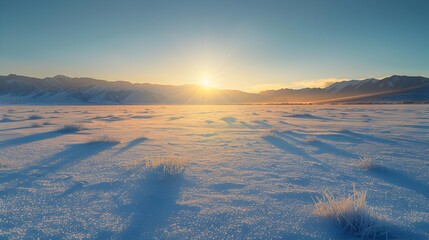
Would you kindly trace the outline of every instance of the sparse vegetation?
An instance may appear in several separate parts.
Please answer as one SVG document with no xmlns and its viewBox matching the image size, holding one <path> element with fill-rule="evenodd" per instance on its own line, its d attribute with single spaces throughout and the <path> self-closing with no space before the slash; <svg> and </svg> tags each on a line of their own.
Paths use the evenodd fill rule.
<svg viewBox="0 0 429 240">
<path fill-rule="evenodd" d="M 361 158 L 355 162 L 355 166 L 366 170 L 378 168 L 379 166 L 374 162 L 372 158 L 364 157 Z"/>
<path fill-rule="evenodd" d="M 318 141 L 316 137 L 314 136 L 307 136 L 306 139 L 307 144 L 308 143 L 312 143 Z"/>
<path fill-rule="evenodd" d="M 166 179 L 179 176 L 183 174 L 185 167 L 186 160 L 185 160 L 181 158 L 155 158 L 154 160 L 148 161 L 146 163 L 146 168 L 150 169 L 155 175 L 163 179 Z"/>
<path fill-rule="evenodd" d="M 30 127 L 35 128 L 43 127 L 45 125 L 41 123 L 32 123 L 30 126 Z"/>
<path fill-rule="evenodd" d="M 85 129 L 84 128 L 81 124 L 70 124 L 68 125 L 64 125 L 62 129 L 61 127 L 58 131 L 65 133 L 72 133 L 77 132 Z"/>
<path fill-rule="evenodd" d="M 382 239 L 391 239 L 386 228 L 381 221 L 380 216 L 375 216 L 366 204 L 366 191 L 356 191 L 354 187 L 353 194 L 346 197 L 336 197 L 332 194 L 328 192 L 324 192 L 322 198 L 317 198 L 315 202 L 315 214 L 322 217 L 335 219 L 340 224 L 342 228 L 356 238 L 364 240 L 369 239 L 381 240 Z"/>
<path fill-rule="evenodd" d="M 44 118 L 40 115 L 30 115 L 28 118 L 28 120 L 34 120 L 40 119 Z"/>
<path fill-rule="evenodd" d="M 106 135 L 100 135 L 102 136 L 98 136 L 89 141 L 88 143 L 120 143 L 120 140 L 116 138 Z"/>
</svg>

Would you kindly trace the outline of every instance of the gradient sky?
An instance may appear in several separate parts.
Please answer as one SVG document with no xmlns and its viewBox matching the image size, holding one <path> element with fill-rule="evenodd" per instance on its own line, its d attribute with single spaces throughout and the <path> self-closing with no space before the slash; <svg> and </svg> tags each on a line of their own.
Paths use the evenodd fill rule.
<svg viewBox="0 0 429 240">
<path fill-rule="evenodd" d="M 253 91 L 269 88 L 315 86 L 340 79 L 359 79 L 369 77 L 379 77 L 396 74 L 429 76 L 429 1 L 407 0 L 400 1 L 384 0 L 349 0 L 327 1 L 316 0 L 242 1 L 225 0 L 207 1 L 164 1 L 50 0 L 25 1 L 15 0 L 0 0 L 0 75 L 15 74 L 43 77 L 61 74 L 72 76 L 84 76 L 110 80 L 121 80 L 176 85 L 199 82 L 207 77 L 215 87 Z"/>
</svg>

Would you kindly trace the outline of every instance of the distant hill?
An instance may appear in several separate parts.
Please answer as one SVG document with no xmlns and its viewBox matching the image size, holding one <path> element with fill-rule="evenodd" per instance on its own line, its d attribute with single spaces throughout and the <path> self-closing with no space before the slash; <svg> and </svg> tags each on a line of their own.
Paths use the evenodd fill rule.
<svg viewBox="0 0 429 240">
<path fill-rule="evenodd" d="M 187 85 L 177 86 L 142 83 L 132 83 L 121 81 L 114 82 L 89 78 L 73 78 L 61 75 L 41 79 L 11 74 L 7 76 L 0 76 L 0 104 L 58 104 L 62 105 L 103 104 L 207 104 L 241 104 L 264 103 L 375 103 L 429 103 L 429 79 L 424 77 L 394 76 L 379 79 L 352 80 L 335 83 L 325 88 L 308 88 L 296 90 L 290 89 L 269 90 L 258 93 L 248 93 L 236 90 L 212 89 L 208 91 L 198 85 Z"/>
<path fill-rule="evenodd" d="M 332 102 L 339 103 L 357 103 L 359 99 L 367 103 L 383 103 L 382 96 L 390 96 L 397 95 L 403 92 L 408 94 L 401 94 L 402 98 L 396 97 L 385 98 L 386 103 L 402 103 L 412 101 L 417 103 L 428 102 L 429 98 L 428 94 L 424 94 L 429 84 L 429 78 L 421 77 L 399 76 L 395 75 L 393 76 L 384 78 L 380 80 L 372 78 L 363 80 L 350 80 L 335 83 L 325 88 L 309 88 L 296 90 L 288 89 L 273 90 L 265 91 L 260 93 L 275 102 L 300 102 L 323 103 L 328 103 Z"/>
</svg>

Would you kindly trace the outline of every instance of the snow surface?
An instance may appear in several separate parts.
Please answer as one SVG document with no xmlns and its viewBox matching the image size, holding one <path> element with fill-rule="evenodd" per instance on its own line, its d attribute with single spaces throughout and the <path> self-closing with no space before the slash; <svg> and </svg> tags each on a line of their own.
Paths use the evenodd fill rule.
<svg viewBox="0 0 429 240">
<path fill-rule="evenodd" d="M 367 204 L 374 212 L 383 216 L 393 235 L 400 239 L 429 239 L 429 105 L 313 106 L 260 106 L 0 106 L 0 238 L 99 239 L 348 239 L 347 235 L 335 223 L 314 215 L 314 200 L 324 189 L 342 195 L 351 193 L 353 184 L 360 190 L 368 190 Z M 157 157 L 187 159 L 184 175 L 164 181 L 154 181 L 144 162 Z M 366 170 L 357 167 L 356 161 L 362 157 L 370 158 L 380 167 Z M 57 131 L 68 124 L 82 124 L 84 130 L 75 132 Z M 93 142 L 103 135 L 121 142 Z M 40 115 L 43 119 L 29 120 L 30 115 Z"/>
</svg>

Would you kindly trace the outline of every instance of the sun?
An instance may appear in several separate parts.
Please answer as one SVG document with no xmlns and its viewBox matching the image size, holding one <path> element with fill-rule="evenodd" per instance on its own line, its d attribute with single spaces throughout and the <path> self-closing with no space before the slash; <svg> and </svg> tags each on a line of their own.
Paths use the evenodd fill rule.
<svg viewBox="0 0 429 240">
<path fill-rule="evenodd" d="M 206 78 L 207 79 L 203 79 L 201 82 L 201 86 L 205 88 L 210 88 L 212 86 L 210 80 Z"/>
</svg>

